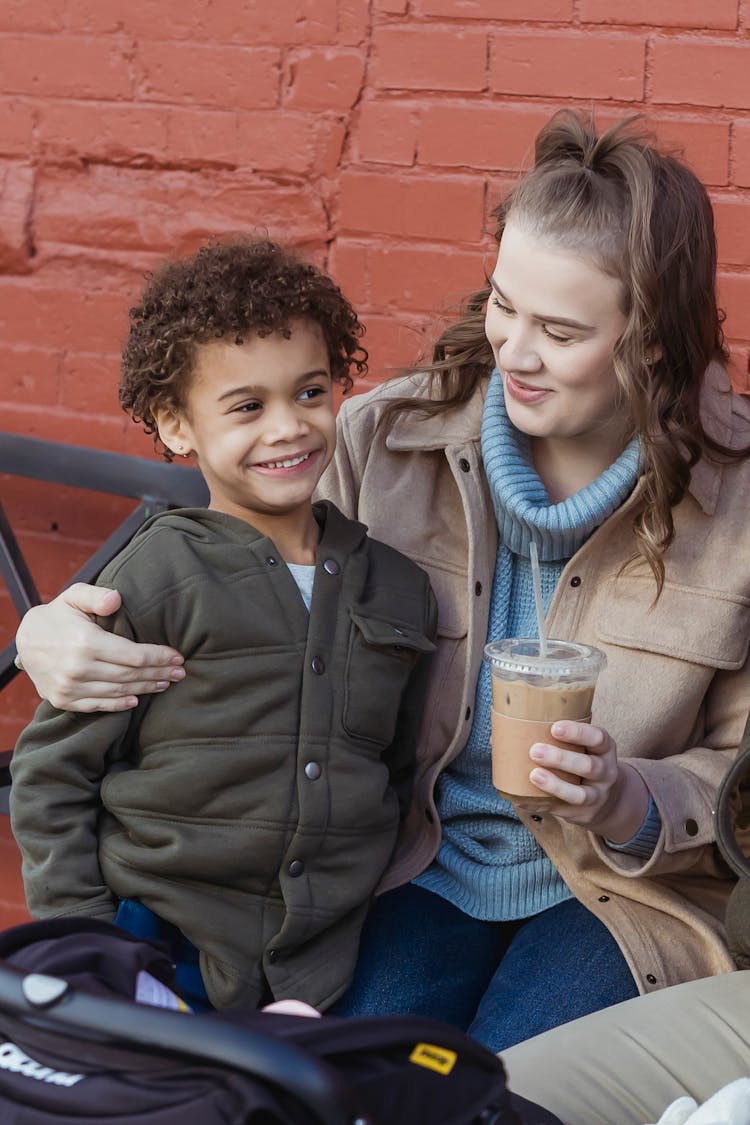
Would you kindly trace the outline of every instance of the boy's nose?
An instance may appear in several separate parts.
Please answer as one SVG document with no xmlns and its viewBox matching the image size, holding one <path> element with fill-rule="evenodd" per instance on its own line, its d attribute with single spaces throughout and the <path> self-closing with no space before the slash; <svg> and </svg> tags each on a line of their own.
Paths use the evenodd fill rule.
<svg viewBox="0 0 750 1125">
<path fill-rule="evenodd" d="M 291 409 L 280 408 L 267 415 L 267 435 L 274 440 L 286 440 L 307 433 L 308 429 L 307 421 L 304 416 Z"/>
</svg>

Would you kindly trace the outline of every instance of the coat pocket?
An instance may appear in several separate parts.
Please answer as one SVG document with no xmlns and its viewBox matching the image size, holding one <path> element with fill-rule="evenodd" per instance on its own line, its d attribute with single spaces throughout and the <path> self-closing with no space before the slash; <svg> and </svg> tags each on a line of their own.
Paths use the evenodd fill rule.
<svg viewBox="0 0 750 1125">
<path fill-rule="evenodd" d="M 619 646 L 668 656 L 680 660 L 717 669 L 739 670 L 746 662 L 750 640 L 750 601 L 741 595 L 705 588 L 666 583 L 658 601 L 652 605 L 654 588 L 652 579 L 621 576 L 610 583 L 603 600 L 604 608 L 597 631 L 598 640 Z"/>
<path fill-rule="evenodd" d="M 410 674 L 420 656 L 434 651 L 435 645 L 421 630 L 410 624 L 378 617 L 352 609 L 346 669 L 343 718 L 344 729 L 353 737 L 370 741 L 384 747 L 389 745 L 394 737 L 400 704 Z"/>
</svg>

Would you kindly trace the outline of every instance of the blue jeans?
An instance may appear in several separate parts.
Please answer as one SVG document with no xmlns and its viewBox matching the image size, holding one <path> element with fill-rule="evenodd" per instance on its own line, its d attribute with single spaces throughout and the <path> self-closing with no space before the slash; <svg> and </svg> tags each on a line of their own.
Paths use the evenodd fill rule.
<svg viewBox="0 0 750 1125">
<path fill-rule="evenodd" d="M 199 966 L 199 951 L 182 933 L 176 926 L 162 919 L 137 899 L 122 899 L 119 903 L 114 924 L 134 936 L 146 941 L 155 941 L 165 946 L 174 966 L 174 982 L 176 991 L 192 1010 L 200 1012 L 212 1009 L 206 993 Z"/>
<path fill-rule="evenodd" d="M 574 898 L 530 918 L 508 922 L 488 922 L 472 918 L 441 897 L 412 883 L 378 898 L 364 928 L 356 972 L 349 990 L 327 1013 L 334 1015 L 410 1014 L 427 1016 L 453 1024 L 496 1052 L 566 1022 L 639 994 L 622 952 L 604 925 Z"/>
</svg>

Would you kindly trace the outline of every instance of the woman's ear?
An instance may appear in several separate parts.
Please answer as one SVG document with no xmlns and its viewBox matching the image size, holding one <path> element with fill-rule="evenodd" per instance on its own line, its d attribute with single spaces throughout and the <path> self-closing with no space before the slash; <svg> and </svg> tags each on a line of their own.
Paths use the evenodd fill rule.
<svg viewBox="0 0 750 1125">
<path fill-rule="evenodd" d="M 165 407 L 155 411 L 155 416 L 159 437 L 165 447 L 175 454 L 185 457 L 189 456 L 192 451 L 192 443 L 188 427 L 182 415 L 174 410 Z"/>
</svg>

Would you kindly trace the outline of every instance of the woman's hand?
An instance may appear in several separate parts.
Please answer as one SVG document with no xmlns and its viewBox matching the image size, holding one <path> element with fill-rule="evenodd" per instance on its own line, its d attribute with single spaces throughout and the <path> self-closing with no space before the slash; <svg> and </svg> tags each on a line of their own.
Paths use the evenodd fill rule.
<svg viewBox="0 0 750 1125">
<path fill-rule="evenodd" d="M 107 632 L 93 622 L 90 615 L 109 616 L 120 607 L 120 596 L 116 591 L 77 583 L 70 587 L 47 605 L 34 607 L 25 614 L 18 631 L 16 641 L 23 667 L 32 680 L 38 693 L 59 709 L 78 712 L 108 711 L 115 712 L 136 707 L 139 694 L 165 691 L 172 682 L 184 678 L 183 659 L 175 650 L 166 646 L 140 644 Z"/>
<path fill-rule="evenodd" d="M 587 723 L 564 720 L 552 724 L 552 737 L 572 745 L 565 749 L 542 743 L 533 744 L 529 753 L 534 765 L 529 778 L 543 793 L 556 799 L 554 805 L 545 804 L 545 810 L 570 823 L 580 825 L 616 843 L 623 843 L 637 833 L 643 822 L 648 808 L 649 792 L 639 774 L 627 764 L 618 760 L 615 743 L 607 731 Z M 515 801 L 522 810 L 535 811 L 539 808 L 530 797 Z M 567 780 L 552 773 L 551 769 L 563 770 L 573 776 Z"/>
</svg>

